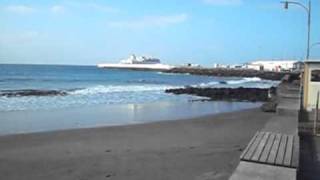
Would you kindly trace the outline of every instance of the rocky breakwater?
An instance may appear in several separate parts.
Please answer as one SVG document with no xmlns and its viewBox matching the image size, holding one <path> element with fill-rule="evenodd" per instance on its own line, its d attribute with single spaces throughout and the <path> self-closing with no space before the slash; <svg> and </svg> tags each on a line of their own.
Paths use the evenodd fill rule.
<svg viewBox="0 0 320 180">
<path fill-rule="evenodd" d="M 263 102 L 268 100 L 269 89 L 251 88 L 245 88 L 241 87 L 237 88 L 206 88 L 190 87 L 186 87 L 184 88 L 172 89 L 168 89 L 165 91 L 166 93 L 181 94 L 186 94 L 193 95 L 210 98 L 212 100 L 218 100 L 237 101 L 248 101 L 252 102 L 261 101 Z"/>
<path fill-rule="evenodd" d="M 23 89 L 21 90 L 4 90 L 0 91 L 0 98 L 1 96 L 8 97 L 13 97 L 30 96 L 63 96 L 67 95 L 67 92 L 63 91 L 55 90 L 43 90 L 27 89 Z"/>
<path fill-rule="evenodd" d="M 268 112 L 275 112 L 276 108 L 276 102 L 274 101 L 274 97 L 276 92 L 276 88 L 274 87 L 269 88 L 271 89 L 251 88 L 245 88 L 241 87 L 237 88 L 208 88 L 188 87 L 184 87 L 186 88 L 168 89 L 164 92 L 169 93 L 171 93 L 179 95 L 180 94 L 196 95 L 197 96 L 206 97 L 210 99 L 208 100 L 218 101 L 216 100 L 223 101 L 239 101 L 260 102 L 264 102 L 264 103 L 261 108 L 263 111 Z"/>
<path fill-rule="evenodd" d="M 277 72 L 265 71 L 261 71 L 246 69 L 236 69 L 216 68 L 202 68 L 182 67 L 178 67 L 166 71 L 164 72 L 171 73 L 187 73 L 195 75 L 219 76 L 230 77 L 257 77 L 268 80 L 280 80 L 286 75 L 290 75 L 290 77 L 294 79 L 298 79 L 299 77 L 299 73 L 289 72 Z"/>
</svg>

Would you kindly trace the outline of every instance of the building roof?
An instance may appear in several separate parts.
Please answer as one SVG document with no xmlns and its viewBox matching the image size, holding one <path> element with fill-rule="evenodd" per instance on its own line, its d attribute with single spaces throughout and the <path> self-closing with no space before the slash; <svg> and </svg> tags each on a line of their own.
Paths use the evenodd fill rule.
<svg viewBox="0 0 320 180">
<path fill-rule="evenodd" d="M 303 62 L 306 64 L 320 64 L 320 60 L 308 60 Z"/>
<path fill-rule="evenodd" d="M 290 63 L 294 63 L 298 61 L 296 60 L 273 60 L 269 61 L 265 60 L 261 60 L 257 61 L 254 61 L 250 63 L 253 64 L 275 64 Z"/>
</svg>

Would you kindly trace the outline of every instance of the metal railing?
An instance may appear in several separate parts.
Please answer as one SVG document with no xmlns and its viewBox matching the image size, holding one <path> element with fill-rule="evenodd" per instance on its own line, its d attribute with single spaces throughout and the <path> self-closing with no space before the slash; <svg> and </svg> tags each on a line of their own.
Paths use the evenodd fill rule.
<svg viewBox="0 0 320 180">
<path fill-rule="evenodd" d="M 319 119 L 319 96 L 320 92 L 318 90 L 317 94 L 316 107 L 315 112 L 315 116 L 314 125 L 313 134 L 317 136 L 320 136 L 320 134 L 318 134 L 318 130 L 317 123 Z"/>
</svg>

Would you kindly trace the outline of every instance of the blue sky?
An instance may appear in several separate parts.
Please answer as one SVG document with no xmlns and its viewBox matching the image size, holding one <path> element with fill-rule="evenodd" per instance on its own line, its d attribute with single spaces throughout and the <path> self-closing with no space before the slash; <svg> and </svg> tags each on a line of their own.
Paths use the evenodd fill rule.
<svg viewBox="0 0 320 180">
<path fill-rule="evenodd" d="M 0 0 L 0 63 L 70 64 L 88 65 L 103 62 L 116 62 L 134 53 L 138 55 L 148 55 L 161 58 L 164 63 L 179 64 L 188 62 L 209 65 L 216 63 L 240 63 L 260 59 L 300 59 L 305 56 L 306 46 L 306 14 L 302 8 L 291 6 L 285 11 L 278 0 L 143 0 L 103 0 L 89 1 L 73 0 L 49 1 L 27 0 L 23 1 L 13 0 Z M 313 11 L 312 42 L 320 42 L 320 1 L 313 0 Z M 312 49 L 311 57 L 320 59 L 320 46 Z M 300 0 L 304 4 L 307 0 Z"/>
</svg>

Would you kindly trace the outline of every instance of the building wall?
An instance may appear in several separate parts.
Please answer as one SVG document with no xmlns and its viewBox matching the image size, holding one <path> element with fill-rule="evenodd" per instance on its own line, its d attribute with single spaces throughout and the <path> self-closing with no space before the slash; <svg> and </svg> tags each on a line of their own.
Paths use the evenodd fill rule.
<svg viewBox="0 0 320 180">
<path fill-rule="evenodd" d="M 264 67 L 264 70 L 269 71 L 274 71 L 289 70 L 293 69 L 294 65 L 297 61 L 255 61 L 250 63 L 252 65 L 260 65 Z"/>
<path fill-rule="evenodd" d="M 249 64 L 245 66 L 247 69 L 260 70 L 261 66 L 262 65 L 255 65 Z"/>
<path fill-rule="evenodd" d="M 311 74 L 312 70 L 320 70 L 320 61 L 319 63 L 315 63 L 305 64 L 304 71 L 304 83 L 303 81 L 304 87 L 304 96 L 303 101 L 304 109 L 309 110 L 309 111 L 315 108 L 316 107 L 317 97 L 318 92 L 320 92 L 320 82 L 312 82 L 311 79 Z"/>
</svg>

